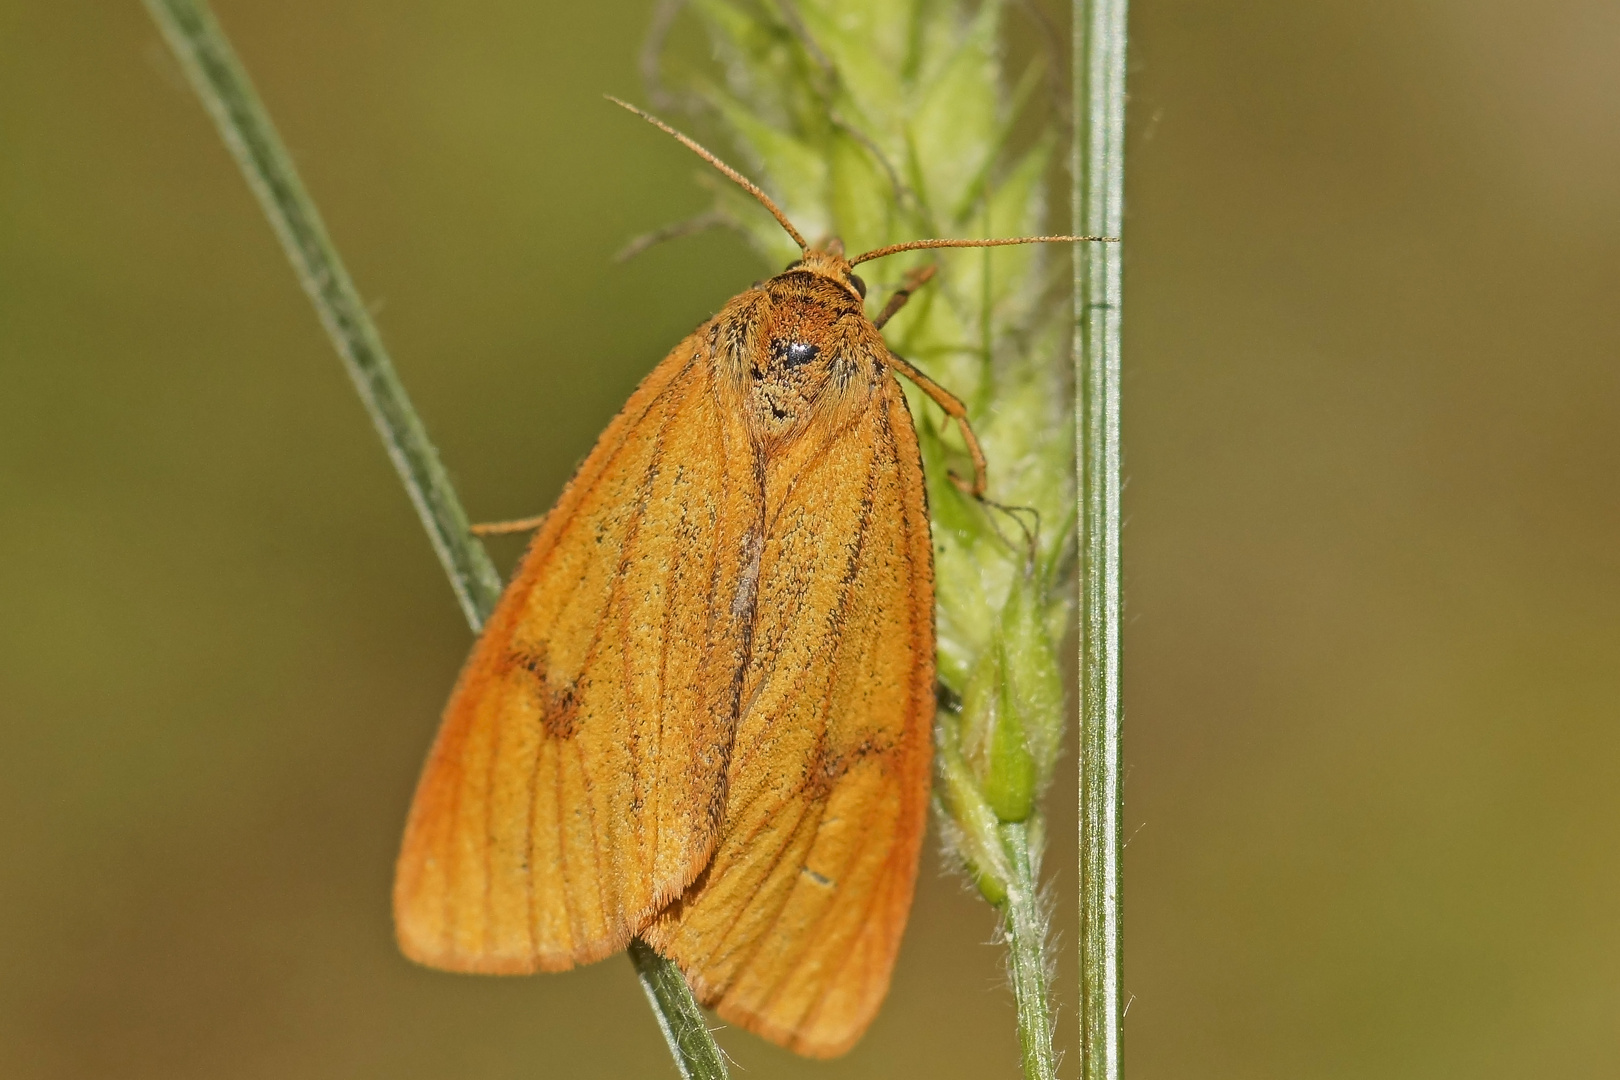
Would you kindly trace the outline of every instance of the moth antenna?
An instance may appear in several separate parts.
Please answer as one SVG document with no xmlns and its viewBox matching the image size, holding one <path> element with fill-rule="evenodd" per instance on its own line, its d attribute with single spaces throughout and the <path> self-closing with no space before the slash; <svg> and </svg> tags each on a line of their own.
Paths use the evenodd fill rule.
<svg viewBox="0 0 1620 1080">
<path fill-rule="evenodd" d="M 773 215 L 802 251 L 808 252 L 810 247 L 786 216 L 762 189 L 697 142 L 660 119 L 612 95 L 604 95 L 607 99 L 640 117 L 671 136 L 690 149 L 754 197 Z"/>
<path fill-rule="evenodd" d="M 981 248 L 1039 243 L 1118 242 L 1119 237 L 1095 236 L 1073 236 L 1064 235 L 1011 238 L 979 239 L 924 239 L 891 245 L 872 250 L 850 260 L 850 266 L 905 251 L 932 248 Z"/>
</svg>

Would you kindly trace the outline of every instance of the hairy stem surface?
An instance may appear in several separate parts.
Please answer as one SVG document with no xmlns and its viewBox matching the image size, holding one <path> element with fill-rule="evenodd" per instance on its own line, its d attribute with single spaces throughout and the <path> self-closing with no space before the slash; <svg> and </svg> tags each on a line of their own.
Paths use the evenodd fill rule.
<svg viewBox="0 0 1620 1080">
<path fill-rule="evenodd" d="M 1045 950 L 1046 924 L 1039 906 L 1037 875 L 1033 865 L 1029 833 L 1026 823 L 1002 824 L 999 829 L 1011 872 L 1005 908 L 1012 982 L 1017 1006 L 1018 1028 L 1025 1080 L 1054 1080 L 1056 1074 L 1049 981 L 1049 967 Z"/>
</svg>

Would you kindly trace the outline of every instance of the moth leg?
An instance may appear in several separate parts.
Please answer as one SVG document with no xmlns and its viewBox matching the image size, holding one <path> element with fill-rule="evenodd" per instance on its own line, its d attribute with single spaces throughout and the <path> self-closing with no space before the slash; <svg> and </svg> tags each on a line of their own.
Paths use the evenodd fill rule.
<svg viewBox="0 0 1620 1080">
<path fill-rule="evenodd" d="M 505 521 L 471 524 L 468 529 L 471 534 L 481 537 L 501 535 L 529 531 L 539 528 L 544 522 L 548 515 L 542 514 L 528 518 Z"/>
<path fill-rule="evenodd" d="M 1033 568 L 1038 560 L 1041 522 L 1039 511 L 1033 507 L 1007 505 L 982 497 L 980 501 L 986 512 L 998 511 L 1010 518 L 1018 525 L 1023 534 L 1024 542 L 1023 546 L 1027 568 Z M 992 517 L 991 526 L 1000 540 L 1015 551 L 1019 547 L 996 526 Z M 1024 518 L 1027 513 L 1033 520 L 1033 525 Z"/>
<path fill-rule="evenodd" d="M 879 315 L 874 321 L 874 326 L 880 329 L 897 313 L 903 308 L 913 293 L 935 275 L 936 267 L 933 263 L 908 272 L 901 286 L 889 299 Z"/>
<path fill-rule="evenodd" d="M 885 362 L 910 380 L 956 421 L 973 462 L 974 476 L 971 486 L 953 473 L 949 478 L 963 492 L 977 499 L 983 497 L 987 483 L 987 464 L 985 456 L 967 418 L 967 410 L 962 402 L 914 366 L 887 349 Z"/>
</svg>

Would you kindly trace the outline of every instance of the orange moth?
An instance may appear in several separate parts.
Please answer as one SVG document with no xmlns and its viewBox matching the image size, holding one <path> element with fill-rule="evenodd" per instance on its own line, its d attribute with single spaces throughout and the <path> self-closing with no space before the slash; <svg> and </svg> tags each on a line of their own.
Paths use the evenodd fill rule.
<svg viewBox="0 0 1620 1080">
<path fill-rule="evenodd" d="M 633 107 L 757 197 L 804 252 L 785 272 L 739 295 L 677 346 L 635 391 L 542 521 L 522 562 L 463 668 L 415 795 L 397 867 L 393 909 L 405 955 L 432 968 L 485 973 L 560 971 L 605 957 L 639 936 L 682 969 L 698 998 L 725 1019 L 800 1053 L 821 1058 L 846 1052 L 867 1028 L 885 995 L 912 899 L 928 801 L 935 694 L 933 554 L 918 441 L 895 371 L 906 375 L 958 421 L 976 468 L 970 492 L 983 493 L 984 461 L 960 403 L 887 348 L 879 329 L 930 271 L 915 274 L 873 321 L 854 264 L 912 248 L 1071 240 L 917 241 L 846 258 L 837 240 L 812 248 L 763 192 L 691 140 Z"/>
</svg>

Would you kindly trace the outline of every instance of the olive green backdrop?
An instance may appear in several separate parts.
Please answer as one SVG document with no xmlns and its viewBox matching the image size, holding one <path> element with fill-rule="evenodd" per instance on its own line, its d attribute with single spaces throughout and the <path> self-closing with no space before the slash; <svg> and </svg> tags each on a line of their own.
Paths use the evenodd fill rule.
<svg viewBox="0 0 1620 1080">
<path fill-rule="evenodd" d="M 1620 77 L 1617 7 L 1602 0 L 1204 3 L 1138 0 L 1133 15 L 1126 373 L 1127 1064 L 1129 1080 L 1620 1076 Z M 411 786 L 469 636 L 408 503 L 258 209 L 135 0 L 0 1 L 0 1072 L 14 1078 L 673 1076 L 627 962 L 513 981 L 414 969 L 395 953 L 387 914 L 391 865 Z M 704 206 L 690 157 L 598 96 L 643 97 L 634 64 L 649 0 L 590 4 L 220 0 L 219 11 L 268 99 L 476 518 L 541 511 L 642 373 L 761 268 L 732 236 L 672 242 L 623 267 L 608 258 L 626 238 Z M 801 1063 L 736 1030 L 720 1036 L 750 1077 L 1014 1077 L 1017 1048 L 989 911 L 929 859 L 890 1001 L 865 1042 L 835 1064 Z M 1052 879 L 1073 1077 L 1074 789 L 1054 792 Z"/>
</svg>

